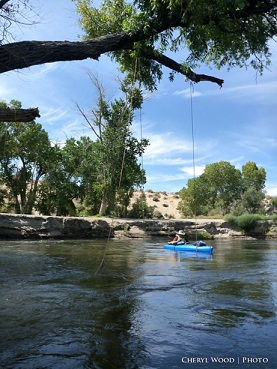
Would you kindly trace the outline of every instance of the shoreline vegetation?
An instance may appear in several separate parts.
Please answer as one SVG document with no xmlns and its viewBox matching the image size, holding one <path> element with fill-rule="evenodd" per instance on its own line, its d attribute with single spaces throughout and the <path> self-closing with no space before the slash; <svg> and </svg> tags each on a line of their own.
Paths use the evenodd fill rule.
<svg viewBox="0 0 277 369">
<path fill-rule="evenodd" d="M 164 237 L 167 239 L 176 233 L 177 230 L 181 229 L 185 230 L 189 238 L 194 239 L 196 233 L 198 239 L 206 240 L 217 239 L 237 238 L 252 239 L 277 239 L 277 219 L 269 219 L 250 221 L 245 225 L 245 229 L 242 229 L 234 219 L 227 220 L 223 219 L 129 219 L 98 217 L 66 217 L 14 214 L 0 213 L 0 239 L 81 239 L 112 238 L 118 239 L 123 238 L 141 238 Z"/>
</svg>

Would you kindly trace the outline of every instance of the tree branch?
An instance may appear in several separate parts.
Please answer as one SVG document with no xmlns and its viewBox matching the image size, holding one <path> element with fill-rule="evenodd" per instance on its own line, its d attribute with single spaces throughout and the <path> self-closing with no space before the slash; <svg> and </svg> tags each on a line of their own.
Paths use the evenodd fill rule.
<svg viewBox="0 0 277 369">
<path fill-rule="evenodd" d="M 87 58 L 98 59 L 101 54 L 108 52 L 130 48 L 131 49 L 135 41 L 140 40 L 142 36 L 138 34 L 132 35 L 125 32 L 100 37 L 89 41 L 80 42 L 58 41 L 49 41 L 45 42 L 33 41 L 28 41 L 18 42 L 0 46 L 0 74 L 11 70 L 23 68 L 46 63 L 61 61 L 82 60 Z M 217 83 L 221 88 L 224 81 L 215 77 L 197 74 L 190 70 L 185 70 L 182 65 L 165 56 L 149 50 L 143 54 L 144 57 L 153 59 L 165 66 L 184 75 L 192 81 L 196 82 L 207 81 Z M 28 122 L 33 120 L 37 117 L 40 117 L 38 109 L 0 109 L 0 121 L 13 122 Z"/>
<path fill-rule="evenodd" d="M 40 117 L 38 108 L 22 109 L 2 108 L 0 108 L 0 122 L 30 122 L 34 120 L 36 119 L 34 118 Z"/>
<path fill-rule="evenodd" d="M 1 0 L 0 3 L 0 9 L 3 8 L 4 5 L 9 1 L 11 0 Z"/>
<path fill-rule="evenodd" d="M 194 72 L 189 68 L 186 68 L 172 59 L 162 54 L 158 54 L 155 50 L 150 50 L 150 48 L 147 52 L 143 50 L 143 56 L 150 59 L 155 60 L 161 64 L 169 68 L 170 69 L 182 74 L 192 81 L 198 83 L 202 81 L 206 81 L 218 84 L 221 88 L 225 80 L 211 76 L 203 74 L 198 74 Z"/>
<path fill-rule="evenodd" d="M 28 41 L 18 42 L 0 46 L 0 73 L 46 63 L 61 61 L 81 60 L 89 58 L 97 60 L 101 54 L 123 49 L 132 48 L 134 42 L 141 40 L 143 36 L 140 34 L 131 35 L 125 32 L 118 33 L 99 37 L 89 41 L 78 42 L 60 41 L 49 41 L 45 42 L 39 41 Z M 152 50 L 143 53 L 143 56 L 153 59 L 169 68 L 178 72 L 184 75 L 191 80 L 195 82 L 208 81 L 216 83 L 222 87 L 224 80 L 209 76 L 196 74 L 191 70 L 185 71 L 182 65 L 169 58 L 164 55 L 156 53 Z"/>
<path fill-rule="evenodd" d="M 82 110 L 78 103 L 76 103 L 76 105 L 79 111 L 84 118 L 88 124 L 89 126 L 92 130 L 96 137 L 101 141 L 102 139 L 100 135 L 99 135 L 93 126 L 90 122 L 88 118 L 84 112 Z"/>
<path fill-rule="evenodd" d="M 135 41 L 137 37 L 133 37 L 125 32 L 122 32 L 99 37 L 92 40 L 75 42 L 63 41 L 24 41 L 7 44 L 0 46 L 0 74 L 9 71 L 47 63 L 64 61 L 83 60 L 89 58 L 97 60 L 101 54 L 122 49 L 127 48 Z"/>
</svg>

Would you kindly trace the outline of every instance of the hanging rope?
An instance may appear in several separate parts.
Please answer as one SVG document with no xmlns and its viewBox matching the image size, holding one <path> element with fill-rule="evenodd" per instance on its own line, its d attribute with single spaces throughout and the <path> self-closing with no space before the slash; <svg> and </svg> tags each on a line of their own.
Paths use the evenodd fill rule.
<svg viewBox="0 0 277 369">
<path fill-rule="evenodd" d="M 135 63 L 134 76 L 131 87 L 131 94 L 130 103 L 128 104 L 132 105 L 134 94 L 134 88 L 136 75 L 137 71 L 138 60 L 136 57 Z M 121 168 L 119 181 L 118 188 L 120 188 L 121 183 L 122 179 L 124 166 L 126 154 L 126 140 L 125 143 L 123 155 Z M 127 125 L 130 125 L 132 110 L 130 109 L 129 120 L 129 124 Z M 125 106 L 127 110 L 128 102 L 127 100 Z M 123 114 L 121 115 L 124 115 L 124 111 Z"/>
<path fill-rule="evenodd" d="M 142 186 L 142 192 L 145 196 L 144 191 L 143 174 L 144 170 L 143 153 L 141 155 L 141 182 L 143 183 Z M 139 121 L 140 119 L 140 138 L 142 144 L 143 136 L 142 117 L 142 110 L 140 107 Z M 143 206 L 143 213 L 142 215 L 143 219 L 143 223 L 145 220 L 145 206 Z"/>
<path fill-rule="evenodd" d="M 110 226 L 109 228 L 109 232 L 106 244 L 105 245 L 103 255 L 100 263 L 95 273 L 96 275 L 100 270 L 103 267 L 107 251 L 109 242 L 111 237 L 113 226 L 113 218 L 112 216 L 112 221 Z M 122 180 L 125 161 L 127 147 L 126 140 L 125 141 L 125 142 L 122 160 L 121 162 L 121 166 L 119 180 L 118 187 L 116 191 L 117 193 L 120 188 Z M 132 103 L 134 95 L 134 88 L 136 77 L 138 60 L 136 57 L 134 72 L 134 74 L 131 87 L 131 95 L 129 103 L 132 107 Z M 121 123 L 123 119 L 124 118 L 125 112 L 128 106 L 128 100 L 127 100 L 121 115 Z M 131 119 L 132 110 L 130 108 L 129 121 L 128 125 L 130 125 Z"/>
<path fill-rule="evenodd" d="M 111 225 L 109 228 L 109 234 L 104 248 L 104 252 L 100 263 L 96 271 L 95 270 L 95 274 L 99 274 L 98 273 L 102 267 L 103 267 L 106 254 L 107 250 L 107 247 L 111 237 L 112 227 Z"/>
<path fill-rule="evenodd" d="M 195 167 L 195 145 L 194 124 L 193 105 L 193 95 L 194 91 L 193 84 L 194 83 L 190 82 L 190 107 L 191 123 L 191 127 L 192 147 L 192 155 L 193 175 L 193 197 L 194 207 L 193 205 L 194 211 L 194 215 L 195 225 L 196 223 L 196 195 L 195 180 L 196 176 Z M 197 228 L 195 231 L 195 239 L 197 242 Z"/>
</svg>

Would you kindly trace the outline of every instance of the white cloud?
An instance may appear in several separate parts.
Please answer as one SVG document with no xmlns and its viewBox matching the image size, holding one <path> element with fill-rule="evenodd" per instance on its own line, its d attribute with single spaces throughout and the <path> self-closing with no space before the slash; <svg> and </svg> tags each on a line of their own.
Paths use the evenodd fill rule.
<svg viewBox="0 0 277 369">
<path fill-rule="evenodd" d="M 151 134 L 147 134 L 147 138 L 150 140 L 150 145 L 146 149 L 145 156 L 156 156 L 168 154 L 184 153 L 188 153 L 192 151 L 192 145 L 189 141 L 176 136 L 173 132 L 166 132 L 162 134 L 157 134 L 153 133 Z"/>
<path fill-rule="evenodd" d="M 270 196 L 277 196 L 277 187 L 274 187 L 270 188 L 266 188 L 266 194 Z"/>
<path fill-rule="evenodd" d="M 156 176 L 151 175 L 147 177 L 147 182 L 154 182 L 158 183 L 171 182 L 181 181 L 185 181 L 186 177 L 182 174 L 161 174 L 159 175 L 154 175 Z"/>
<path fill-rule="evenodd" d="M 277 146 L 277 139 L 273 138 L 267 138 L 266 141 L 266 145 L 271 146 L 269 147 L 276 148 Z"/>
<path fill-rule="evenodd" d="M 194 166 L 188 167 L 184 167 L 180 169 L 189 177 L 193 177 L 195 175 L 197 177 L 204 173 L 205 167 L 205 165 L 200 165 L 202 166 L 198 166 L 192 167 Z"/>
<path fill-rule="evenodd" d="M 13 88 L 7 84 L 6 85 L 5 81 L 1 81 L 0 90 L 0 101 L 4 101 L 9 102 L 11 99 L 10 100 L 9 96 L 12 96 L 13 90 Z"/>
<path fill-rule="evenodd" d="M 145 155 L 144 158 L 144 164 L 147 165 L 154 165 L 173 166 L 178 166 L 186 164 L 190 161 L 192 161 L 188 159 L 184 159 L 180 157 L 177 158 L 164 155 L 160 156 L 149 156 Z"/>
<path fill-rule="evenodd" d="M 195 91 L 193 87 L 193 89 L 189 88 L 185 88 L 187 89 L 179 90 L 175 91 L 173 94 L 173 95 L 177 95 L 178 97 L 178 95 L 185 98 L 197 97 L 202 95 L 202 93 L 198 91 Z"/>
<path fill-rule="evenodd" d="M 154 133 L 156 126 L 155 124 L 149 124 L 147 128 L 151 127 L 151 131 L 142 136 L 149 139 L 150 144 L 146 149 L 143 158 L 145 165 L 155 166 L 159 165 L 164 166 L 187 166 L 192 165 L 193 157 L 193 148 L 191 139 L 183 138 L 179 134 L 179 136 L 172 132 Z M 202 142 L 198 140 L 195 149 L 194 161 L 200 166 L 204 165 L 208 162 L 210 162 L 218 144 L 217 139 L 206 139 L 204 138 Z"/>
<path fill-rule="evenodd" d="M 251 99 L 252 103 L 253 100 L 261 102 L 266 104 L 270 104 L 276 101 L 275 97 L 277 88 L 277 82 L 274 77 L 273 80 L 266 82 L 259 82 L 251 84 L 237 86 L 226 89 L 222 91 L 222 95 L 228 95 L 228 99 Z"/>
<path fill-rule="evenodd" d="M 64 118 L 68 113 L 68 111 L 66 110 L 64 110 L 60 107 L 55 108 L 47 107 L 43 107 L 43 109 L 41 109 L 41 114 L 46 125 L 47 124 L 52 125 L 57 122 Z"/>
</svg>

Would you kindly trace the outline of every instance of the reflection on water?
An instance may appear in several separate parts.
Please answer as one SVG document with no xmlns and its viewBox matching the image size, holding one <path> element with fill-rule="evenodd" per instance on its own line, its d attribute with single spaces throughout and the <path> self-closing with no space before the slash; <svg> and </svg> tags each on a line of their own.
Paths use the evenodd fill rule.
<svg viewBox="0 0 277 369">
<path fill-rule="evenodd" d="M 220 368 L 241 368 L 243 357 L 253 363 L 242 363 L 246 368 L 257 369 L 264 368 L 273 369 L 277 360 L 275 345 L 277 334 L 276 306 L 277 300 L 277 242 L 223 241 L 213 242 L 214 254 L 210 255 L 162 250 L 163 241 L 144 242 L 140 240 L 116 241 L 72 241 L 0 241 L 0 283 L 1 287 L 0 304 L 0 367 L 7 369 L 77 369 L 81 368 L 122 369 L 215 368 L 212 357 L 233 358 L 220 364 Z M 254 358 L 263 358 L 263 362 L 254 362 Z M 104 253 L 105 257 L 103 266 L 99 269 Z"/>
</svg>

